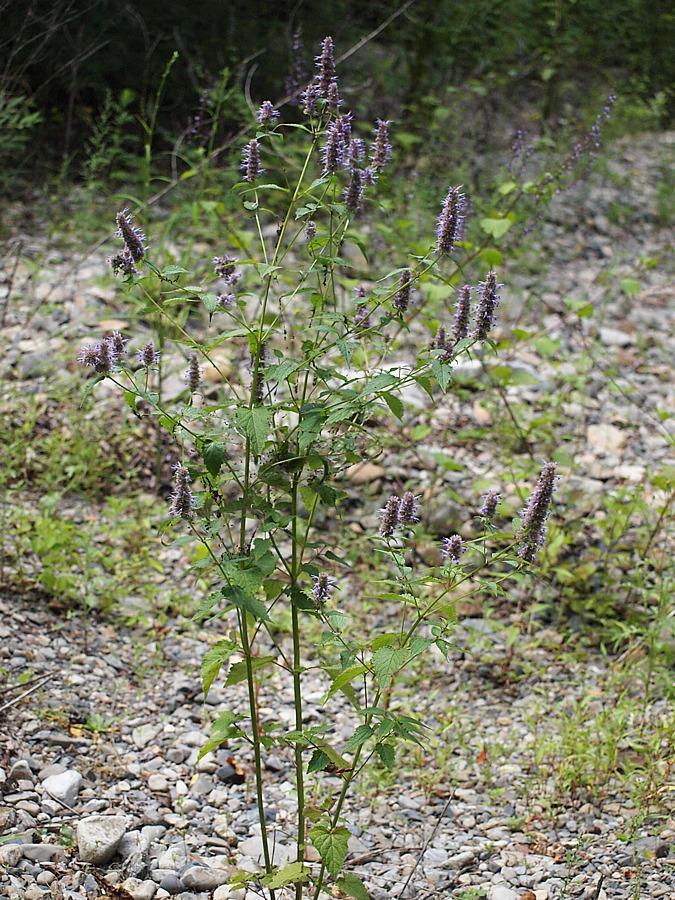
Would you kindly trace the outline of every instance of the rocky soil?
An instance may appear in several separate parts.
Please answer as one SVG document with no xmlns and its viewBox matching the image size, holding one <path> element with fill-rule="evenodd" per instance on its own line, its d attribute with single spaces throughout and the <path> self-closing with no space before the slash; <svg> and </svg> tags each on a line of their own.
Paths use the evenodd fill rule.
<svg viewBox="0 0 675 900">
<path fill-rule="evenodd" d="M 89 897 L 198 900 L 260 897 L 227 885 L 235 869 L 259 870 L 262 852 L 250 761 L 244 748 L 226 748 L 196 760 L 217 709 L 243 707 L 243 694 L 214 685 L 205 705 L 199 687 L 200 659 L 219 634 L 213 622 L 201 628 L 176 619 L 160 629 L 132 629 L 98 619 L 87 628 L 41 597 L 6 590 L 0 598 L 0 887 L 8 898 L 84 900 Z M 368 784 L 353 795 L 345 817 L 352 835 L 347 866 L 362 878 L 374 900 L 397 897 L 520 900 L 675 898 L 675 797 L 672 748 L 662 748 L 664 781 L 641 788 L 639 769 L 570 793 L 561 776 L 574 743 L 553 743 L 562 712 L 582 708 L 588 720 L 615 706 L 631 687 L 616 677 L 616 661 L 588 650 L 581 658 L 567 650 L 555 628 L 541 629 L 514 662 L 503 625 L 469 610 L 459 627 L 452 657 L 412 686 L 419 715 L 437 725 L 437 738 L 392 777 Z M 667 232 L 657 215 L 664 168 L 673 165 L 675 133 L 624 140 L 610 149 L 608 169 L 559 199 L 515 272 L 499 274 L 505 283 L 501 328 L 539 328 L 565 351 L 564 369 L 531 342 L 509 352 L 508 364 L 531 376 L 507 387 L 507 400 L 543 410 L 578 360 L 592 358 L 581 396 L 556 398 L 575 465 L 564 475 L 566 495 L 599 502 L 617 485 L 641 486 L 648 502 L 659 498 L 651 477 L 675 463 L 675 391 L 671 372 L 675 350 L 675 298 Z M 11 385 L 37 394 L 61 364 L 65 347 L 71 354 L 121 315 L 113 288 L 102 285 L 109 248 L 97 249 L 79 263 L 37 234 L 20 232 L 20 209 L 13 209 L 16 232 L 6 248 L 5 296 L 0 329 L 0 375 Z M 373 524 L 378 497 L 401 480 L 413 477 L 426 503 L 425 524 L 438 534 L 457 513 L 438 489 L 462 474 L 438 471 L 433 456 L 445 449 L 433 437 L 456 420 L 485 426 L 496 413 L 479 402 L 436 406 L 412 393 L 407 399 L 411 418 L 432 425 L 428 443 L 402 459 L 392 451 L 348 477 L 356 500 L 369 485 L 373 494 L 354 521 Z M 266 758 L 266 798 L 278 864 L 294 856 L 290 758 L 273 752 Z M 499 476 L 498 447 L 454 447 L 454 460 L 474 476 Z M 286 684 L 272 680 L 264 687 L 264 713 L 291 722 L 292 698 Z M 654 690 L 643 711 L 647 735 L 656 723 L 674 720 L 669 694 Z M 307 698 L 309 718 L 318 717 L 326 685 L 319 678 Z M 354 730 L 346 709 L 336 717 L 333 739 L 338 744 Z M 588 320 L 572 315 L 568 298 L 592 303 L 596 312 Z M 639 702 L 645 681 L 636 677 L 632 695 Z M 325 778 L 326 791 L 339 790 L 339 778 Z M 46 263 L 37 271 L 29 260 L 43 254 Z M 543 746 L 559 748 L 544 759 L 537 752 Z M 656 751 L 626 746 L 625 755 Z"/>
</svg>

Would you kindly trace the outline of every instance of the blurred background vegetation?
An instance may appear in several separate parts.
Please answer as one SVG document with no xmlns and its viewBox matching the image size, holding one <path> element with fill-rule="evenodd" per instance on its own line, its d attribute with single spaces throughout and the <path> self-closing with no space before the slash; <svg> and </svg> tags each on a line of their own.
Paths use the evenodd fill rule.
<svg viewBox="0 0 675 900">
<path fill-rule="evenodd" d="M 564 126 L 613 90 L 623 99 L 622 113 L 631 128 L 669 126 L 675 106 L 674 7 L 666 0 L 432 0 L 410 0 L 394 7 L 388 0 L 336 0 L 329 4 L 279 0 L 233 0 L 195 4 L 182 0 L 146 0 L 144 4 L 107 0 L 0 0 L 0 161 L 4 186 L 21 172 L 33 183 L 57 173 L 75 181 L 113 173 L 141 151 L 160 83 L 167 76 L 153 131 L 154 151 L 174 152 L 177 144 L 194 153 L 227 142 L 251 117 L 248 106 L 282 98 L 296 64 L 310 74 L 319 40 L 331 33 L 338 55 L 346 54 L 368 35 L 372 37 L 340 64 L 348 107 L 358 114 L 393 118 L 415 152 L 417 132 L 429 133 L 429 122 L 484 143 L 503 114 L 518 127 L 516 110 L 524 111 L 551 132 Z M 208 117 L 217 105 L 219 113 L 215 134 Z M 292 49 L 298 32 L 303 43 L 299 55 Z"/>
</svg>

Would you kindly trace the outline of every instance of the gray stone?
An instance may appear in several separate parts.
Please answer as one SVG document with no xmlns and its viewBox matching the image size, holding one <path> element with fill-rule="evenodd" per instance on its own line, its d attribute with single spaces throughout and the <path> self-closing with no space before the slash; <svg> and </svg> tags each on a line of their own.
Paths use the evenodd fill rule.
<svg viewBox="0 0 675 900">
<path fill-rule="evenodd" d="M 77 826 L 77 836 L 79 856 L 82 861 L 100 865 L 107 863 L 114 856 L 127 828 L 127 820 L 125 816 L 117 815 L 106 816 L 94 815 L 81 820 Z"/>
<path fill-rule="evenodd" d="M 162 730 L 162 726 L 154 724 L 146 724 L 133 729 L 131 736 L 134 744 L 138 749 L 144 749 L 151 741 L 155 739 Z"/>
<path fill-rule="evenodd" d="M 230 871 L 195 865 L 190 867 L 182 874 L 181 879 L 186 888 L 201 891 L 211 891 L 227 882 L 234 870 Z"/>
<path fill-rule="evenodd" d="M 11 767 L 7 780 L 10 784 L 22 781 L 30 781 L 33 785 L 36 780 L 35 776 L 32 771 L 26 760 L 20 759 Z"/>
<path fill-rule="evenodd" d="M 59 774 L 51 775 L 42 781 L 43 788 L 47 791 L 49 796 L 71 807 L 75 804 L 82 782 L 82 776 L 76 769 L 69 769 Z"/>
<path fill-rule="evenodd" d="M 138 878 L 128 878 L 122 883 L 122 888 L 129 892 L 135 900 L 152 900 L 156 893 L 158 885 L 153 881 L 149 880 L 140 881 Z"/>
<path fill-rule="evenodd" d="M 489 890 L 487 900 L 518 900 L 519 895 L 516 891 L 512 890 L 506 886 L 501 884 L 499 885 L 493 885 Z"/>
<path fill-rule="evenodd" d="M 35 862 L 61 861 L 65 856 L 65 850 L 61 845 L 44 843 L 42 844 L 27 844 L 23 846 L 23 854 L 25 858 Z"/>
<path fill-rule="evenodd" d="M 23 846 L 16 844 L 8 844 L 0 847 L 0 866 L 7 867 L 16 867 L 23 856 Z"/>
<path fill-rule="evenodd" d="M 171 846 L 157 858 L 157 867 L 160 869 L 181 869 L 187 864 L 188 860 L 187 848 L 183 842 Z"/>
<path fill-rule="evenodd" d="M 181 879 L 174 873 L 170 873 L 163 876 L 159 883 L 159 887 L 170 894 L 173 895 L 180 893 L 184 890 L 184 885 Z"/>
</svg>

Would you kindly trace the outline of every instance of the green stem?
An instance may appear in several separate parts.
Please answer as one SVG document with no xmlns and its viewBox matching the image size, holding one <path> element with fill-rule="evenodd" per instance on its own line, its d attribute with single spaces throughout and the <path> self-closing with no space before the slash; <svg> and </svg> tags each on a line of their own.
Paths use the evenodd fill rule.
<svg viewBox="0 0 675 900">
<path fill-rule="evenodd" d="M 292 489 L 292 522 L 291 526 L 292 538 L 292 561 L 290 591 L 292 625 L 293 659 L 292 673 L 295 715 L 295 729 L 299 734 L 303 728 L 302 665 L 299 612 L 295 598 L 302 560 L 298 552 L 299 547 L 298 524 L 298 478 L 294 478 Z M 297 802 L 297 861 L 303 864 L 305 855 L 305 803 L 304 774 L 302 752 L 302 743 L 298 740 L 295 745 L 295 763 Z M 297 883 L 295 890 L 297 900 L 302 900 L 302 883 Z"/>
</svg>

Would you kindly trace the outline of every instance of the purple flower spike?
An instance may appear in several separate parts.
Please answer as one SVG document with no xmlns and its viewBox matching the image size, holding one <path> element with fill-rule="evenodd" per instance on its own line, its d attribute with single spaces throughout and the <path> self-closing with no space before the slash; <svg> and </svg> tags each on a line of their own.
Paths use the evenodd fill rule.
<svg viewBox="0 0 675 900">
<path fill-rule="evenodd" d="M 92 367 L 98 375 L 111 375 L 117 360 L 117 356 L 111 337 L 106 337 L 100 342 L 93 345 L 89 345 L 83 348 L 78 357 L 78 361 L 87 367 Z"/>
<path fill-rule="evenodd" d="M 155 350 L 153 342 L 149 340 L 138 352 L 138 361 L 140 365 L 147 368 L 160 362 L 160 353 Z"/>
<path fill-rule="evenodd" d="M 334 580 L 329 577 L 327 573 L 322 572 L 313 577 L 314 585 L 312 591 L 312 595 L 317 605 L 324 605 L 331 597 L 334 584 Z"/>
<path fill-rule="evenodd" d="M 443 539 L 441 547 L 441 553 L 445 562 L 457 563 L 460 559 L 461 555 L 467 550 L 462 539 L 459 535 L 455 534 L 447 538 Z"/>
<path fill-rule="evenodd" d="M 390 122 L 377 119 L 377 128 L 375 140 L 371 147 L 371 160 L 373 169 L 377 174 L 384 169 L 391 157 L 392 146 L 389 141 L 388 128 Z"/>
<path fill-rule="evenodd" d="M 262 103 L 262 104 L 258 112 L 257 120 L 259 124 L 265 127 L 268 127 L 274 124 L 275 120 L 279 117 L 279 113 L 275 109 L 271 101 L 267 100 Z"/>
<path fill-rule="evenodd" d="M 437 253 L 442 254 L 449 254 L 453 249 L 459 235 L 464 218 L 463 214 L 466 204 L 464 195 L 459 187 L 450 188 L 443 205 L 442 211 L 439 217 L 436 231 L 437 241 Z"/>
<path fill-rule="evenodd" d="M 302 93 L 301 98 L 303 102 L 303 112 L 308 116 L 312 117 L 316 115 L 318 111 L 319 90 L 316 84 L 310 83 Z"/>
<path fill-rule="evenodd" d="M 379 533 L 382 537 L 387 538 L 391 536 L 399 523 L 399 511 L 401 500 L 395 495 L 391 495 L 384 508 L 381 509 L 378 514 L 381 520 Z"/>
<path fill-rule="evenodd" d="M 254 182 L 264 170 L 260 166 L 260 146 L 258 140 L 252 139 L 244 149 L 242 157 L 241 169 L 244 173 L 244 179 L 250 182 Z"/>
<path fill-rule="evenodd" d="M 453 338 L 457 341 L 461 340 L 467 337 L 469 332 L 469 323 L 471 308 L 471 298 L 472 288 L 468 285 L 464 285 L 459 291 L 459 296 L 457 302 L 452 331 Z"/>
<path fill-rule="evenodd" d="M 129 253 L 134 263 L 139 263 L 145 256 L 145 248 L 144 244 L 145 236 L 143 232 L 138 228 L 133 226 L 133 217 L 129 214 L 127 209 L 116 215 L 116 223 L 118 227 L 117 234 L 122 238 Z"/>
<path fill-rule="evenodd" d="M 110 336 L 109 339 L 111 346 L 116 358 L 118 358 L 124 354 L 126 350 L 126 345 L 129 340 L 124 338 L 119 331 L 113 331 Z"/>
<path fill-rule="evenodd" d="M 176 485 L 170 497 L 169 516 L 183 518 L 189 520 L 193 518 L 195 502 L 192 491 L 189 486 L 191 481 L 188 470 L 185 466 L 178 464 L 174 468 L 175 473 L 174 478 Z"/>
<path fill-rule="evenodd" d="M 353 213 L 357 213 L 361 207 L 364 189 L 361 171 L 355 167 L 351 167 L 351 176 L 349 184 L 344 191 L 344 200 L 346 208 Z"/>
<path fill-rule="evenodd" d="M 334 47 L 332 37 L 326 36 L 322 42 L 321 49 L 321 54 L 316 59 L 317 64 L 319 71 L 317 78 L 317 84 L 319 96 L 323 99 L 327 100 L 330 87 L 333 84 L 336 77 L 336 71 L 334 59 Z"/>
<path fill-rule="evenodd" d="M 492 488 L 484 497 L 480 512 L 485 519 L 489 521 L 493 519 L 496 512 L 497 507 L 501 500 L 501 494 Z"/>
<path fill-rule="evenodd" d="M 518 552 L 518 556 L 527 562 L 533 562 L 536 557 L 536 551 L 544 542 L 546 530 L 546 522 L 549 516 L 553 492 L 555 491 L 556 471 L 556 464 L 552 462 L 546 462 L 543 468 L 537 484 L 529 499 L 526 507 L 521 511 L 522 525 L 517 537 L 524 543 Z"/>
<path fill-rule="evenodd" d="M 354 327 L 358 330 L 365 330 L 371 327 L 371 321 L 367 304 L 361 303 L 356 306 L 354 314 Z"/>
<path fill-rule="evenodd" d="M 495 322 L 494 310 L 498 307 L 500 298 L 498 292 L 503 285 L 497 283 L 495 272 L 487 272 L 485 282 L 479 283 L 480 294 L 473 336 L 476 340 L 485 342 Z"/>
<path fill-rule="evenodd" d="M 410 269 L 406 269 L 401 274 L 399 280 L 399 288 L 393 300 L 393 306 L 398 313 L 403 314 L 407 311 L 410 303 L 410 294 L 413 281 L 412 273 Z"/>
<path fill-rule="evenodd" d="M 412 491 L 406 491 L 399 505 L 399 522 L 403 525 L 412 525 L 420 521 L 418 514 L 420 510 L 420 506 L 417 498 Z"/>
<path fill-rule="evenodd" d="M 308 243 L 314 240 L 316 236 L 316 224 L 314 220 L 308 220 L 305 226 L 305 236 Z"/>
<path fill-rule="evenodd" d="M 329 86 L 326 101 L 328 113 L 333 116 L 337 116 L 342 105 L 342 100 L 340 97 L 337 83 L 334 79 Z"/>
<path fill-rule="evenodd" d="M 191 394 L 197 392 L 201 383 L 201 370 L 198 357 L 196 353 L 192 352 L 189 357 L 187 370 L 185 376 L 188 386 L 189 391 Z"/>
<path fill-rule="evenodd" d="M 338 123 L 341 120 L 337 120 L 329 126 L 325 144 L 322 150 L 323 162 L 323 175 L 328 174 L 332 175 L 337 174 L 344 161 L 344 152 L 345 148 L 343 135 Z"/>
</svg>

